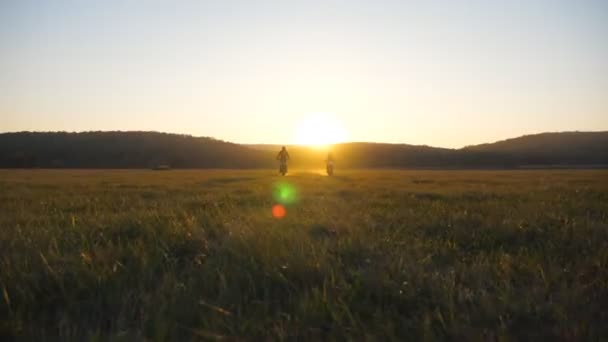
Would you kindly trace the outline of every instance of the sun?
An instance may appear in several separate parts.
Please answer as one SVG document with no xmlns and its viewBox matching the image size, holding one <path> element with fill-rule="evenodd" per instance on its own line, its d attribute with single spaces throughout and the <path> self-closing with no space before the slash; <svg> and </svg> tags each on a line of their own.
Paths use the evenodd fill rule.
<svg viewBox="0 0 608 342">
<path fill-rule="evenodd" d="M 325 147 L 329 145 L 345 141 L 347 136 L 346 130 L 340 121 L 331 113 L 317 112 L 319 113 L 311 113 L 305 116 L 298 124 L 296 128 L 296 135 L 295 140 L 296 144 L 317 147 Z"/>
</svg>

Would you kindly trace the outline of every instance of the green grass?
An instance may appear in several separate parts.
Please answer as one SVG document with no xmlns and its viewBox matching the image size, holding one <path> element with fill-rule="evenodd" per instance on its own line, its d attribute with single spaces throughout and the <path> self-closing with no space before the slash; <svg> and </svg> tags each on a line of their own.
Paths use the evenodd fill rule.
<svg viewBox="0 0 608 342">
<path fill-rule="evenodd" d="M 282 178 L 269 171 L 0 171 L 0 338 L 34 340 L 205 340 L 226 339 L 249 340 L 501 340 L 595 340 L 608 338 L 608 171 L 345 171 L 332 178 L 304 171 Z M 271 216 L 277 181 L 284 181 L 295 190 L 283 220 Z"/>
</svg>

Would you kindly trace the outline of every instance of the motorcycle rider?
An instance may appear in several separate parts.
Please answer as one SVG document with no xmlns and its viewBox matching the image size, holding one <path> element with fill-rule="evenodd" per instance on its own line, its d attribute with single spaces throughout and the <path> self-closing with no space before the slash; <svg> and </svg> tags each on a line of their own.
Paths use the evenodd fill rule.
<svg viewBox="0 0 608 342">
<path fill-rule="evenodd" d="M 331 151 L 327 154 L 326 165 L 327 172 L 329 175 L 333 175 L 334 161 L 333 155 Z"/>
<path fill-rule="evenodd" d="M 289 154 L 287 151 L 285 146 L 282 146 L 282 147 L 278 154 L 277 155 L 276 159 L 280 161 L 280 164 L 281 170 L 284 166 L 286 169 L 287 162 L 290 158 Z"/>
</svg>

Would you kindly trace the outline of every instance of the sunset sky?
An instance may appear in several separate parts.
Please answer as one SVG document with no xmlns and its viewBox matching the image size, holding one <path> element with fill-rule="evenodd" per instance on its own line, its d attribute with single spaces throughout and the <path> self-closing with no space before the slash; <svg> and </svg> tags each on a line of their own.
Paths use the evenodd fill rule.
<svg viewBox="0 0 608 342">
<path fill-rule="evenodd" d="M 340 140 L 390 142 L 456 147 L 546 131 L 608 130 L 608 1 L 515 0 L 511 1 L 278 1 L 46 1 L 0 0 L 0 132 L 22 131 L 150 130 L 206 136 L 241 143 L 295 143 L 304 126 L 309 132 L 325 121 L 340 128 Z"/>
</svg>

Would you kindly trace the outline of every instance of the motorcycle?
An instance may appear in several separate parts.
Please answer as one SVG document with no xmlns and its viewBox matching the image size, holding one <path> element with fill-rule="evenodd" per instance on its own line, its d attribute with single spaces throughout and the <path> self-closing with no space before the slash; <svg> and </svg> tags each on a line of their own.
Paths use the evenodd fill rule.
<svg viewBox="0 0 608 342">
<path fill-rule="evenodd" d="M 287 162 L 286 161 L 282 161 L 280 162 L 279 173 L 283 176 L 285 176 L 286 175 L 288 170 L 287 166 Z"/>
<path fill-rule="evenodd" d="M 327 161 L 326 171 L 328 175 L 328 176 L 332 176 L 334 172 L 334 162 L 332 161 Z"/>
</svg>

